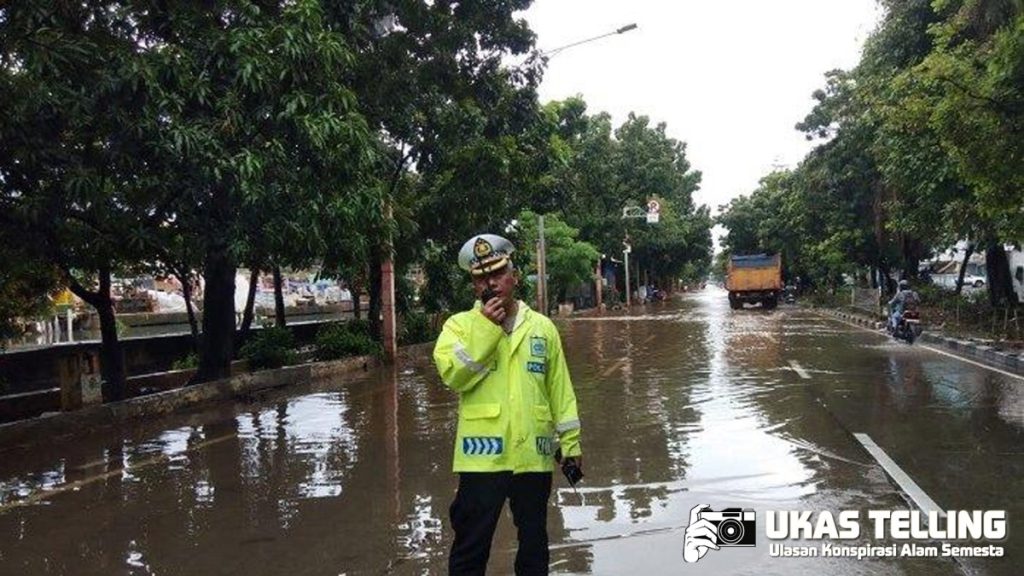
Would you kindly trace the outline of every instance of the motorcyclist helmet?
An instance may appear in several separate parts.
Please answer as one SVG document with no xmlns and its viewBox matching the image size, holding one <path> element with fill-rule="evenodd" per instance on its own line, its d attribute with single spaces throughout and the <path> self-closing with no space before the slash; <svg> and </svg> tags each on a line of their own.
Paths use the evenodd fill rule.
<svg viewBox="0 0 1024 576">
<path fill-rule="evenodd" d="M 900 280 L 898 285 L 900 290 L 904 290 L 909 289 L 910 285 L 909 286 L 909 281 L 905 279 L 901 280 Z"/>
</svg>

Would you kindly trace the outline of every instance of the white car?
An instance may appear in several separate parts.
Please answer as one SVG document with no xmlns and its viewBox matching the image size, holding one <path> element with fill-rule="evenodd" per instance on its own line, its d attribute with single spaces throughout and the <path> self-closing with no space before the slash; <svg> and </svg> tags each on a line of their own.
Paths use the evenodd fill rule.
<svg viewBox="0 0 1024 576">
<path fill-rule="evenodd" d="M 986 285 L 987 279 L 985 276 L 970 274 L 964 275 L 963 284 L 965 286 L 972 286 L 976 288 L 980 288 Z"/>
</svg>

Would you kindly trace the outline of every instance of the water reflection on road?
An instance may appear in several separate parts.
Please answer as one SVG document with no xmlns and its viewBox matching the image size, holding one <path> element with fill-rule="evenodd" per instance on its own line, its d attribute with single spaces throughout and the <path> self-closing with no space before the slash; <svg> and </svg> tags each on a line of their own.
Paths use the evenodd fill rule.
<svg viewBox="0 0 1024 576">
<path fill-rule="evenodd" d="M 697 568 L 681 563 L 682 540 L 690 509 L 697 504 L 770 510 L 819 510 L 907 508 L 905 500 L 850 432 L 870 433 L 943 507 L 1006 508 L 1021 514 L 1022 384 L 923 350 L 890 345 L 883 339 L 796 309 L 730 311 L 723 293 L 711 290 L 625 315 L 574 319 L 560 324 L 583 418 L 586 479 L 577 493 L 558 481 L 551 511 L 552 568 L 556 573 L 668 574 Z M 264 395 L 120 429 L 101 429 L 34 447 L 0 452 L 0 572 L 32 574 L 443 574 L 451 535 L 446 514 L 457 482 L 450 471 L 457 399 L 440 384 L 426 352 L 391 368 Z M 766 541 L 756 548 L 713 551 L 699 564 L 702 573 L 879 573 L 931 574 L 960 573 L 965 567 L 948 560 L 769 559 Z M 508 518 L 498 524 L 490 573 L 510 574 L 515 548 L 515 530 Z M 968 562 L 978 573 L 1011 574 L 1016 562 Z M 1021 542 L 1011 531 L 1007 550 L 1019 559 Z"/>
</svg>

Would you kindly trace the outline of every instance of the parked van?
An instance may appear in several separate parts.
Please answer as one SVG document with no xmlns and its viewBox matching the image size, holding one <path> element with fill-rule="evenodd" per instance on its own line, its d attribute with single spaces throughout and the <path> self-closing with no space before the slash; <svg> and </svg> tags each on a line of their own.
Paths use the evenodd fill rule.
<svg viewBox="0 0 1024 576">
<path fill-rule="evenodd" d="M 1007 252 L 1007 257 L 1009 264 L 1013 288 L 1016 294 L 1018 302 L 1024 304 L 1024 251 L 1014 249 Z"/>
</svg>

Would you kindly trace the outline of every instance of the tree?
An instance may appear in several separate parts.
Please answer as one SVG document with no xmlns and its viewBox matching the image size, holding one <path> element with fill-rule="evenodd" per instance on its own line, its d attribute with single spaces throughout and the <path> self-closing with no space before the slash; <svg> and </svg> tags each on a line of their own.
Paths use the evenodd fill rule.
<svg viewBox="0 0 1024 576">
<path fill-rule="evenodd" d="M 0 199 L 5 215 L 17 224 L 22 245 L 31 246 L 35 257 L 60 271 L 63 281 L 74 293 L 96 309 L 102 326 L 101 366 L 109 399 L 121 399 L 125 393 L 125 365 L 117 334 L 110 290 L 113 274 L 139 266 L 146 261 L 154 225 L 167 215 L 168 199 L 160 194 L 164 181 L 153 173 L 163 162 L 152 153 L 147 133 L 160 119 L 143 115 L 139 102 L 148 98 L 147 69 L 142 62 L 137 16 L 127 4 L 23 2 L 4 8 L 0 20 L 0 90 L 8 97 L 0 114 Z"/>
<path fill-rule="evenodd" d="M 272 259 L 286 242 L 315 254 L 324 241 L 319 224 L 324 217 L 345 217 L 360 197 L 373 189 L 359 186 L 363 166 L 370 161 L 369 131 L 345 79 L 350 77 L 353 54 L 345 36 L 327 22 L 320 1 L 302 0 L 295 2 L 265 3 L 236 2 L 225 5 L 192 5 L 148 11 L 140 16 L 153 38 L 154 83 L 161 98 L 155 99 L 146 113 L 164 119 L 165 129 L 152 135 L 165 157 L 172 158 L 178 196 L 171 225 L 196 238 L 202 258 L 205 283 L 202 345 L 197 380 L 207 380 L 227 376 L 234 351 L 234 279 L 238 260 L 252 257 L 259 247 Z"/>
<path fill-rule="evenodd" d="M 417 199 L 412 201 L 412 219 L 421 225 L 411 246 L 440 245 L 447 255 L 434 262 L 451 262 L 460 243 L 477 229 L 489 229 L 518 212 L 517 199 L 525 194 L 517 183 L 531 179 L 521 168 L 524 155 L 518 138 L 532 122 L 536 108 L 535 85 L 539 81 L 540 63 L 535 58 L 517 66 L 505 63 L 532 50 L 534 37 L 524 21 L 514 15 L 531 4 L 528 0 L 482 3 L 372 0 L 358 3 L 331 3 L 327 18 L 344 33 L 360 56 L 353 60 L 351 84 L 364 114 L 382 149 L 381 161 L 372 172 L 371 186 L 381 194 L 381 200 L 364 214 L 370 240 L 363 247 L 369 262 L 357 272 L 365 277 L 370 293 L 370 318 L 378 331 L 380 266 L 398 240 L 396 227 L 384 214 L 396 214 L 405 176 L 415 165 Z M 437 294 L 454 287 L 437 285 Z M 431 274 L 431 279 L 442 280 L 447 274 Z"/>
<path fill-rule="evenodd" d="M 556 214 L 547 214 L 544 223 L 549 293 L 561 302 L 566 301 L 568 290 L 593 281 L 595 268 L 600 256 L 596 248 L 587 242 L 578 240 L 579 231 L 563 222 Z M 518 226 L 516 243 L 523 255 L 516 258 L 526 275 L 537 275 L 537 262 L 536 247 L 539 240 L 539 216 L 531 211 L 527 210 L 520 213 L 516 221 Z"/>
<path fill-rule="evenodd" d="M 0 349 L 6 339 L 21 335 L 19 320 L 39 317 L 51 311 L 53 307 L 50 296 L 58 291 L 60 284 L 59 272 L 48 262 L 22 243 L 24 237 L 18 223 L 10 221 L 6 218 L 0 217 L 0 267 Z"/>
</svg>

